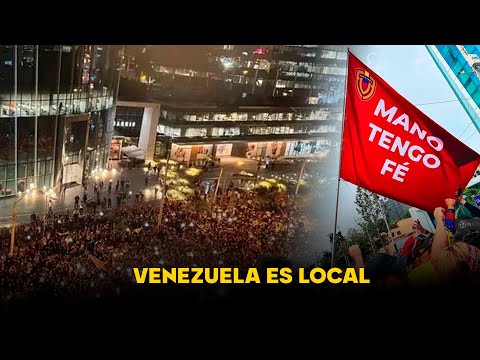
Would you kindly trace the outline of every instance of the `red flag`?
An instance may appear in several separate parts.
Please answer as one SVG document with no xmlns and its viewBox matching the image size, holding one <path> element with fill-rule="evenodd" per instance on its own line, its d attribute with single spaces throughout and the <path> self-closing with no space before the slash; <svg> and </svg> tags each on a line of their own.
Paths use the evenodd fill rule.
<svg viewBox="0 0 480 360">
<path fill-rule="evenodd" d="M 403 97 L 381 78 L 349 52 L 346 103 L 340 177 L 345 180 L 379 194 L 427 211 L 433 211 L 434 207 L 445 206 L 444 198 L 453 197 L 459 185 L 466 186 L 480 163 L 480 155 L 458 140 Z"/>
</svg>

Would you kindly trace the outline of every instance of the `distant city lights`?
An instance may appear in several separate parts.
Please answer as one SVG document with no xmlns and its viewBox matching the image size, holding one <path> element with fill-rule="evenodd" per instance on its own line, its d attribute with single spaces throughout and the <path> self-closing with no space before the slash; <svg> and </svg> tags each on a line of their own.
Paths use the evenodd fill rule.
<svg viewBox="0 0 480 360">
<path fill-rule="evenodd" d="M 234 64 L 233 60 L 229 58 L 222 57 L 220 60 L 224 68 L 227 70 L 232 68 Z"/>
</svg>

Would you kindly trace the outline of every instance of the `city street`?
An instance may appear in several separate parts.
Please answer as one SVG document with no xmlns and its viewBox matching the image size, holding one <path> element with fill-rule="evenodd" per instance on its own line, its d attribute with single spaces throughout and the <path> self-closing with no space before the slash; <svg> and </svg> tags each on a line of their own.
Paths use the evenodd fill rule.
<svg viewBox="0 0 480 360">
<path fill-rule="evenodd" d="M 150 172 L 148 187 L 145 183 L 145 169 L 141 168 L 127 169 L 122 169 L 115 164 L 112 170 L 105 170 L 101 173 L 89 179 L 88 183 L 87 194 L 89 200 L 93 199 L 94 193 L 94 184 L 103 180 L 104 184 L 100 198 L 108 197 L 108 183 L 112 179 L 112 206 L 115 206 L 115 187 L 116 181 L 122 178 L 130 182 L 130 190 L 133 194 L 129 201 L 134 203 L 136 191 L 142 190 L 145 194 L 144 202 L 154 199 L 154 188 L 158 181 Z M 256 174 L 258 161 L 235 157 L 223 157 L 219 167 L 211 168 L 202 172 L 201 178 L 207 180 L 217 178 L 220 173 L 220 168 L 224 169 L 220 188 L 225 189 L 233 178 L 233 175 L 242 171 Z M 34 211 L 37 216 L 43 216 L 48 209 L 48 199 L 40 193 L 32 193 L 17 203 L 17 223 L 30 221 L 30 216 Z M 263 165 L 259 171 L 259 178 L 267 178 L 276 176 L 286 180 L 297 179 L 301 168 L 301 162 L 285 160 L 277 162 L 274 169 L 266 169 Z M 65 196 L 57 190 L 52 199 L 53 212 L 59 212 L 74 208 L 74 199 L 77 195 L 82 199 L 85 191 L 81 185 L 77 185 L 66 190 Z M 11 197 L 0 200 L 0 227 L 10 226 L 12 221 L 12 209 L 14 201 L 19 197 Z M 306 163 L 305 172 L 315 176 L 315 163 Z"/>
<path fill-rule="evenodd" d="M 147 283 L 170 283 L 157 286 L 159 298 L 183 305 L 185 299 L 196 299 L 204 306 L 210 298 L 217 305 L 240 294 L 238 304 L 268 283 L 299 283 L 297 274 L 313 283 L 336 283 L 341 297 L 350 287 L 355 269 L 376 289 L 475 288 L 480 281 L 480 251 L 478 222 L 480 215 L 480 163 L 480 45 L 223 45 L 89 45 L 85 44 L 23 45 L 0 45 L 0 307 L 35 309 L 31 304 L 53 305 L 51 309 L 72 310 L 59 304 L 97 304 L 99 309 L 118 309 L 116 318 L 124 319 L 124 309 L 147 305 Z M 199 277 L 185 278 L 201 269 L 222 269 L 202 281 L 215 286 L 175 290 L 175 283 L 198 283 Z M 260 270 L 259 280 L 245 298 L 236 284 L 251 282 L 254 269 Z M 315 270 L 325 271 L 341 269 L 333 279 Z M 269 269 L 293 270 L 269 274 Z"/>
</svg>

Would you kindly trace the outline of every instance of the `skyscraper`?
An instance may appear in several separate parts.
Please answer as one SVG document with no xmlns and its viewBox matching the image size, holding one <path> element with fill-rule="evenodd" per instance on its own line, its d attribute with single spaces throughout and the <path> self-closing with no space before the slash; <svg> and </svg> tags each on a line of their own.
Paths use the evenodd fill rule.
<svg viewBox="0 0 480 360">
<path fill-rule="evenodd" d="M 347 55 L 345 46 L 317 45 L 221 45 L 217 46 L 173 46 L 144 49 L 152 54 L 150 77 L 153 82 L 149 87 L 148 102 L 155 102 L 160 105 L 159 119 L 147 120 L 149 125 L 158 120 L 157 133 L 172 140 L 172 157 L 184 161 L 196 160 L 206 155 L 217 156 L 277 157 L 282 156 L 315 156 L 323 153 L 330 148 L 332 139 L 339 134 L 342 116 Z M 115 122 L 115 128 L 119 135 L 133 133 L 127 128 L 136 129 L 143 115 L 130 108 L 128 103 L 122 103 Z M 153 154 L 145 145 L 146 159 L 150 159 Z M 140 103 L 131 107 L 145 106 Z M 157 50 L 157 56 L 152 55 Z"/>
<path fill-rule="evenodd" d="M 95 45 L 0 45 L 0 197 L 12 195 L 24 191 L 31 186 L 47 188 L 75 182 L 79 184 L 95 170 L 105 167 L 108 157 L 113 127 L 116 97 L 118 86 L 119 52 L 114 47 Z"/>
<path fill-rule="evenodd" d="M 478 132 L 480 132 L 480 45 L 426 45 L 427 49 L 438 67 L 467 113 L 472 121 Z"/>
</svg>

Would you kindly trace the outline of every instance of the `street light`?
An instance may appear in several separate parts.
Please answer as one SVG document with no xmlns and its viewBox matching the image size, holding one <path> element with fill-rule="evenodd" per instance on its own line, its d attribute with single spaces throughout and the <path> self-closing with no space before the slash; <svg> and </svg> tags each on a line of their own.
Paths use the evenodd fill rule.
<svg viewBox="0 0 480 360">
<path fill-rule="evenodd" d="M 221 167 L 219 176 L 217 182 L 216 187 L 214 193 L 213 205 L 217 204 L 216 203 L 218 191 L 220 184 L 221 179 L 223 174 L 223 167 Z"/>
<path fill-rule="evenodd" d="M 302 164 L 302 166 L 298 177 L 296 186 L 295 191 L 295 195 L 298 195 L 300 184 L 304 173 L 306 162 L 308 162 L 308 160 L 304 160 Z M 294 175 L 296 175 L 295 173 Z"/>
<path fill-rule="evenodd" d="M 34 187 L 35 185 L 30 184 L 30 188 L 26 188 L 28 189 L 24 192 L 26 193 L 18 192 L 19 198 L 13 201 L 12 216 L 12 225 L 11 238 L 9 256 L 14 256 L 14 248 L 16 228 L 17 212 L 17 204 L 27 196 L 31 193 L 38 192 L 45 196 L 46 200 L 46 213 L 48 206 L 48 199 L 55 195 L 53 189 L 50 189 L 46 192 L 42 190 L 38 189 Z"/>
<path fill-rule="evenodd" d="M 162 195 L 159 212 L 158 217 L 157 225 L 160 230 L 162 226 L 162 224 L 164 203 L 166 199 L 167 183 L 168 166 L 169 166 L 171 152 L 170 149 L 167 149 L 167 161 L 166 161 L 164 178 L 163 180 Z"/>
</svg>

